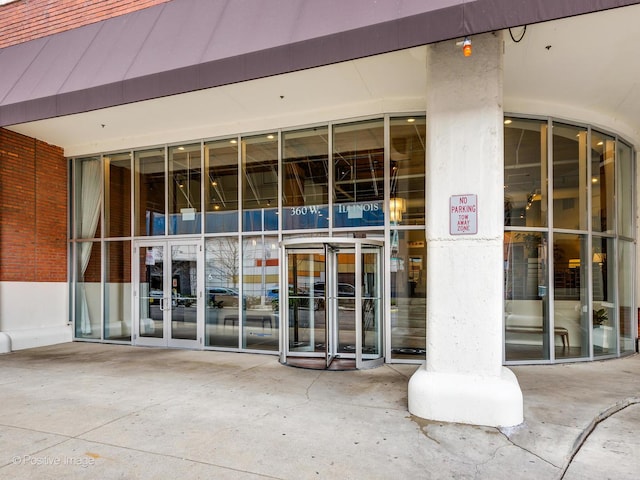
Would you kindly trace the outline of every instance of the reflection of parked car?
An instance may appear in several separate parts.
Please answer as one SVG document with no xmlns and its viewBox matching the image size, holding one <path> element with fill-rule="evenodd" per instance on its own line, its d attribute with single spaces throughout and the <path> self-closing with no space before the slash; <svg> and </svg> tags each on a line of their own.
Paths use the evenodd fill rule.
<svg viewBox="0 0 640 480">
<path fill-rule="evenodd" d="M 174 307 L 179 306 L 191 307 L 197 300 L 193 297 L 188 297 L 173 293 L 172 298 L 171 305 Z M 162 290 L 151 290 L 149 297 L 149 303 L 152 305 L 160 305 L 161 300 L 164 298 L 164 294 Z"/>
<path fill-rule="evenodd" d="M 163 294 L 162 290 L 151 290 L 149 294 L 149 302 L 151 305 L 155 305 L 160 304 L 160 300 L 163 298 Z"/>
<path fill-rule="evenodd" d="M 237 289 L 229 287 L 208 287 L 208 300 L 210 304 L 219 308 L 238 306 L 239 302 L 239 293 Z"/>
<path fill-rule="evenodd" d="M 355 297 L 355 288 L 353 285 L 346 283 L 338 283 L 337 293 L 338 297 Z M 314 285 L 314 294 L 316 297 L 325 295 L 325 282 L 316 282 Z"/>
</svg>

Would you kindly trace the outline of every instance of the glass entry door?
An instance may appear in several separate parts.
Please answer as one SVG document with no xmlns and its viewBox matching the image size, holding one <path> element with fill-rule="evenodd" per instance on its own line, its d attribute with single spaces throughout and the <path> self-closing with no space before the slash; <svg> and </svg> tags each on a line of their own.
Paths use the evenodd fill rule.
<svg viewBox="0 0 640 480">
<path fill-rule="evenodd" d="M 288 284 L 286 289 L 281 287 L 281 292 L 286 292 L 286 300 L 280 306 L 280 313 L 283 320 L 281 330 L 284 334 L 283 363 L 311 368 L 340 369 L 367 368 L 381 364 L 383 360 L 382 321 L 382 245 L 371 240 L 334 238 L 319 243 L 317 239 L 305 239 L 307 243 L 295 242 L 290 240 L 283 242 L 286 274 L 281 276 Z"/>
<path fill-rule="evenodd" d="M 163 346 L 189 348 L 198 348 L 202 347 L 203 328 L 202 313 L 199 307 L 202 294 L 199 264 L 201 264 L 202 250 L 198 241 L 181 240 L 137 242 L 133 253 L 138 260 L 134 294 L 136 307 L 134 343 L 138 345 Z"/>
</svg>

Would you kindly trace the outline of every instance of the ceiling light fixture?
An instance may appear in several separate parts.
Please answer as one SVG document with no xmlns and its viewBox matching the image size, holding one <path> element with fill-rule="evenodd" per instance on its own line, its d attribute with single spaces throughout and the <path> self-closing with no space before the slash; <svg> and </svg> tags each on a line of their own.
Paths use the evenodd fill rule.
<svg viewBox="0 0 640 480">
<path fill-rule="evenodd" d="M 462 44 L 462 46 L 463 56 L 467 57 L 471 56 L 472 52 L 472 49 L 471 40 L 467 37 L 466 36 Z"/>
</svg>

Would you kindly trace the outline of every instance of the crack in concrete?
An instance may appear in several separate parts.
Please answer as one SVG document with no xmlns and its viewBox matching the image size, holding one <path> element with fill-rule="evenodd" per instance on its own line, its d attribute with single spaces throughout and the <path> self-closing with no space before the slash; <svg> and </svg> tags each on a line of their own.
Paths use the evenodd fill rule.
<svg viewBox="0 0 640 480">
<path fill-rule="evenodd" d="M 523 451 L 524 451 L 537 458 L 543 462 L 555 468 L 559 469 L 561 467 L 546 459 L 541 456 L 535 452 L 529 449 L 514 442 L 502 428 L 496 429 L 506 438 L 509 443 Z"/>
<path fill-rule="evenodd" d="M 640 397 L 629 397 L 611 406 L 597 415 L 582 432 L 577 438 L 564 464 L 558 477 L 558 480 L 563 480 L 573 460 L 591 434 L 600 423 L 617 413 L 632 405 L 640 404 Z"/>
</svg>

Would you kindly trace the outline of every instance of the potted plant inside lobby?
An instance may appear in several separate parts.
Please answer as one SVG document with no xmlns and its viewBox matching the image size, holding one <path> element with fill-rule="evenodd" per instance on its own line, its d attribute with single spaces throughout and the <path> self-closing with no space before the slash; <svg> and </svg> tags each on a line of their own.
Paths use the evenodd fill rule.
<svg viewBox="0 0 640 480">
<path fill-rule="evenodd" d="M 604 350 L 609 350 L 609 342 L 612 337 L 610 334 L 612 327 L 608 325 L 609 318 L 607 309 L 603 307 L 597 308 L 594 305 L 592 317 L 593 329 L 593 345 L 601 348 Z"/>
</svg>

